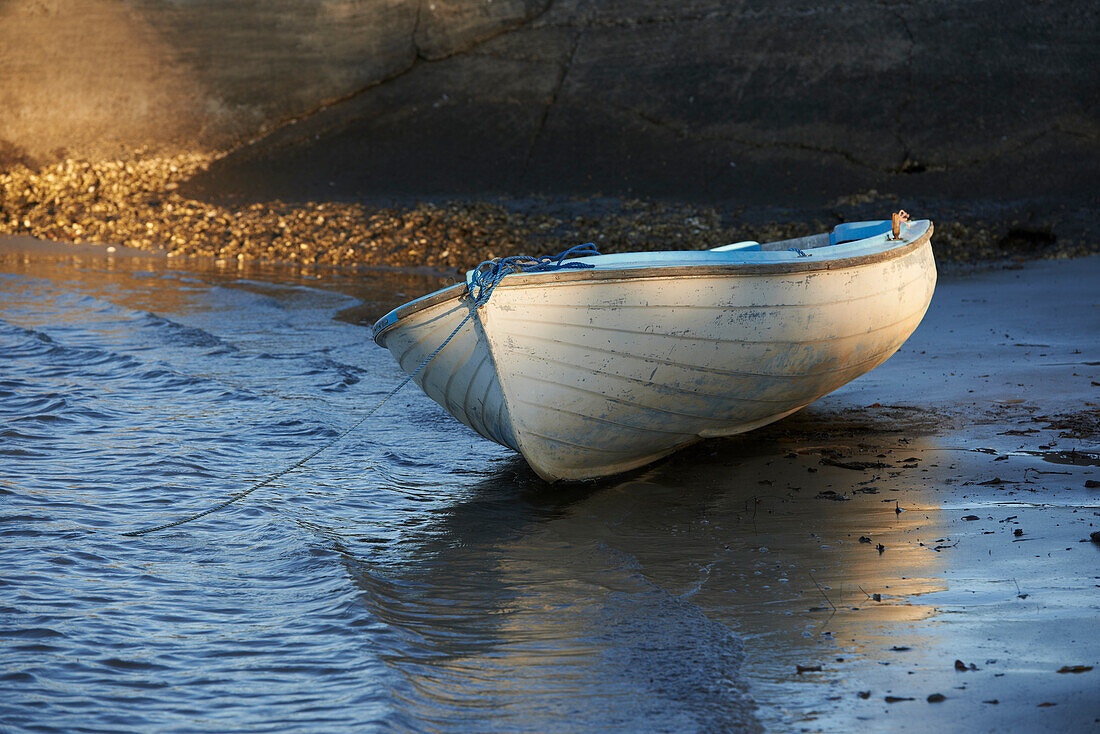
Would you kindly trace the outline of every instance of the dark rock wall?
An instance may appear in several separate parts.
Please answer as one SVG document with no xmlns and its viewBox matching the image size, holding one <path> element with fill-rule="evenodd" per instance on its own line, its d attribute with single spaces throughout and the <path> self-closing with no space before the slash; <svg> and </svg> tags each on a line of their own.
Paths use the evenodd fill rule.
<svg viewBox="0 0 1100 734">
<path fill-rule="evenodd" d="M 309 198 L 551 193 L 633 195 L 753 203 L 807 204 L 872 188 L 947 199 L 1046 199 L 1095 205 L 1100 152 L 1100 4 L 1079 0 L 1021 3 L 1002 0 L 814 1 L 619 0 L 9 0 L 0 11 L 0 136 L 11 150 L 39 158 L 60 147 L 79 151 L 150 141 L 187 147 L 241 145 L 193 184 L 192 191 L 210 196 Z"/>
</svg>

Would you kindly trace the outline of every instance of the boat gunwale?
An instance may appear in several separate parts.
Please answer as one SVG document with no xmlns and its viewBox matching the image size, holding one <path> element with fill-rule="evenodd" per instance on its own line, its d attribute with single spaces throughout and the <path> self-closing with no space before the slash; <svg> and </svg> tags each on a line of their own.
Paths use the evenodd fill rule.
<svg viewBox="0 0 1100 734">
<path fill-rule="evenodd" d="M 745 262 L 690 265 L 665 265 L 613 268 L 574 268 L 542 272 L 519 273 L 510 275 L 496 287 L 518 287 L 539 284 L 600 280 L 654 279 L 675 277 L 742 276 L 777 275 L 807 272 L 839 270 L 880 263 L 905 256 L 929 243 L 934 230 L 933 224 L 930 220 L 926 231 L 909 243 L 882 251 L 834 259 L 820 259 L 812 261 L 810 257 L 784 262 L 757 263 Z M 399 306 L 377 321 L 372 328 L 372 337 L 377 344 L 382 345 L 381 337 L 409 317 L 420 311 L 451 300 L 460 300 L 467 291 L 467 286 L 465 282 L 452 285 Z"/>
</svg>

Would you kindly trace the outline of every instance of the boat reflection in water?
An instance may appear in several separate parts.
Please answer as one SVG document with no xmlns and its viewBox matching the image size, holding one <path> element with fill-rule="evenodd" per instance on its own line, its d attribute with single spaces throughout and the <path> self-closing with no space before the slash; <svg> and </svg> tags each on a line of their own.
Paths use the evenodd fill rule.
<svg viewBox="0 0 1100 734">
<path fill-rule="evenodd" d="M 939 555 L 910 541 L 934 509 L 897 513 L 889 492 L 852 494 L 849 484 L 863 474 L 820 463 L 822 446 L 810 436 L 786 439 L 782 423 L 758 436 L 714 440 L 632 475 L 585 486 L 546 486 L 518 459 L 506 461 L 498 474 L 474 486 L 465 500 L 441 510 L 430 524 L 403 533 L 382 563 L 348 550 L 347 564 L 374 616 L 393 631 L 387 662 L 408 685 L 400 695 L 412 720 L 444 728 L 485 720 L 488 729 L 558 730 L 597 729 L 644 721 L 656 730 L 752 730 L 760 724 L 807 717 L 829 690 L 810 696 L 796 667 L 846 655 L 849 660 L 876 653 L 898 623 L 922 621 L 934 613 L 920 597 L 943 588 Z M 817 497 L 835 488 L 853 498 L 845 503 Z M 805 711 L 791 713 L 785 701 L 798 701 Z M 396 486 L 415 477 L 389 476 Z M 816 416 L 790 420 L 813 426 Z M 910 491 L 905 502 L 911 507 L 918 495 Z M 754 699 L 770 705 L 757 711 Z M 920 452 L 916 442 L 904 451 Z"/>
</svg>

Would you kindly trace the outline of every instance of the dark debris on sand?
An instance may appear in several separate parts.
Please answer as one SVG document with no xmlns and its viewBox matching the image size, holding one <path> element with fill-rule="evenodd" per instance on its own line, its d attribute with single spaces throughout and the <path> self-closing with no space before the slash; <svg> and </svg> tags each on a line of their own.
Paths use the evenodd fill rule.
<svg viewBox="0 0 1100 734">
<path fill-rule="evenodd" d="M 1036 420 L 1046 422 L 1046 428 L 1060 431 L 1059 437 L 1063 438 L 1084 439 L 1093 439 L 1100 438 L 1100 409 L 1094 408 L 1086 408 L 1076 412 L 1047 416 L 1038 416 Z"/>
</svg>

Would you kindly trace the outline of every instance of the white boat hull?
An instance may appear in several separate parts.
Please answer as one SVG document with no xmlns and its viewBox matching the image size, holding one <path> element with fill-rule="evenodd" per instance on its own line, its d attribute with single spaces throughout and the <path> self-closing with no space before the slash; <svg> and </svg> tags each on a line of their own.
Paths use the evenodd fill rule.
<svg viewBox="0 0 1100 734">
<path fill-rule="evenodd" d="M 936 281 L 929 228 L 923 237 L 889 256 L 825 265 L 749 268 L 646 268 L 631 272 L 566 271 L 506 278 L 452 340 L 415 378 L 426 394 L 483 436 L 519 451 L 538 474 L 549 481 L 590 479 L 633 469 L 704 438 L 741 433 L 785 417 L 888 360 L 916 328 L 929 305 Z M 375 337 L 392 351 L 405 371 L 412 371 L 469 314 L 474 305 L 460 285 L 451 295 L 406 316 Z"/>
</svg>

